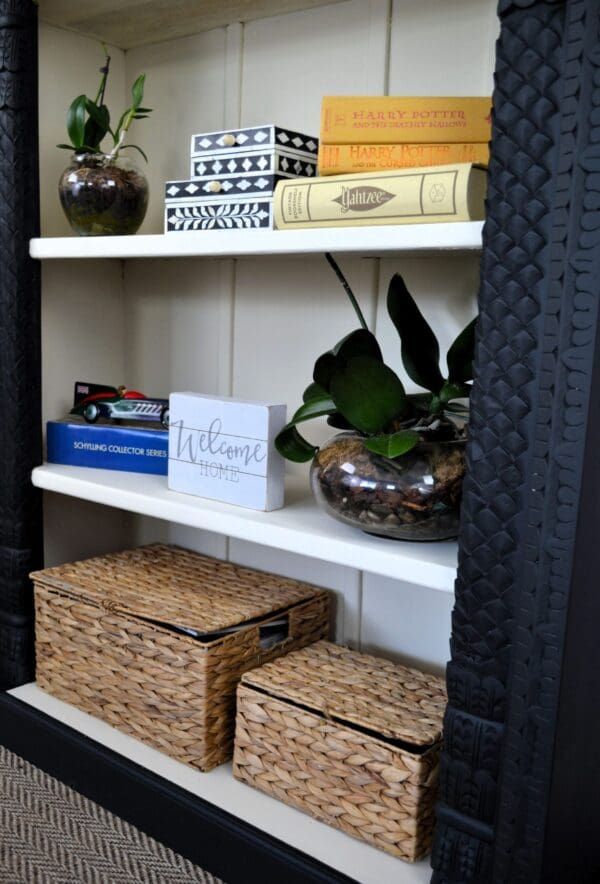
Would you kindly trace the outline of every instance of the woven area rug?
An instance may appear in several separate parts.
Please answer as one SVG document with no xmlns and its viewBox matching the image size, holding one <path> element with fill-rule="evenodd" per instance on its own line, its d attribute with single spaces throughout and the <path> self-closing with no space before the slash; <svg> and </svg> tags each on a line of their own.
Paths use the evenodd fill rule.
<svg viewBox="0 0 600 884">
<path fill-rule="evenodd" d="M 224 884 L 220 880 L 202 870 L 184 858 L 27 762 L 0 746 L 0 884 L 185 884 L 190 881 L 205 884 Z"/>
</svg>

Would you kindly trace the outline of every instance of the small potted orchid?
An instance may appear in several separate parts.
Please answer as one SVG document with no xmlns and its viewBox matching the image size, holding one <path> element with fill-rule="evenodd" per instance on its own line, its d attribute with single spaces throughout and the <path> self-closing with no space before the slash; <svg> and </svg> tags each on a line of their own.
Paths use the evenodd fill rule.
<svg viewBox="0 0 600 884">
<path fill-rule="evenodd" d="M 100 70 L 101 78 L 95 99 L 82 94 L 74 99 L 67 112 L 67 130 L 70 141 L 57 147 L 73 152 L 70 164 L 62 174 L 59 183 L 59 195 L 62 207 L 74 231 L 81 235 L 133 234 L 137 231 L 145 216 L 148 203 L 148 184 L 144 174 L 124 151 L 134 149 L 147 161 L 146 155 L 138 145 L 125 143 L 133 120 L 146 119 L 152 110 L 143 106 L 145 74 L 138 76 L 131 89 L 131 104 L 123 112 L 115 125 L 111 125 L 111 115 L 105 103 L 105 93 L 111 60 L 104 46 L 105 62 Z M 102 147 L 106 138 L 110 138 L 112 142 L 109 148 Z"/>
</svg>

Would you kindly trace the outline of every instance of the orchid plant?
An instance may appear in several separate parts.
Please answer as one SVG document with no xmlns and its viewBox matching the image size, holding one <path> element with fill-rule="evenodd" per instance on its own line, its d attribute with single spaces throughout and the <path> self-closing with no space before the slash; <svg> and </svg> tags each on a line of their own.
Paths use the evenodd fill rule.
<svg viewBox="0 0 600 884">
<path fill-rule="evenodd" d="M 145 74 L 140 74 L 133 83 L 131 90 L 131 105 L 123 111 L 116 125 L 111 128 L 111 119 L 109 110 L 105 103 L 105 94 L 111 59 L 104 44 L 105 62 L 100 71 L 101 77 L 98 89 L 94 100 L 83 93 L 74 99 L 67 112 L 67 130 L 70 143 L 56 145 L 58 148 L 65 149 L 78 154 L 94 154 L 103 153 L 101 145 L 107 135 L 111 136 L 113 144 L 108 156 L 112 160 L 116 159 L 120 151 L 129 148 L 135 149 L 147 160 L 147 156 L 138 145 L 124 143 L 126 136 L 133 121 L 147 118 L 153 109 L 142 107 L 145 83 Z"/>
<path fill-rule="evenodd" d="M 316 359 L 312 382 L 305 389 L 302 404 L 275 439 L 276 448 L 288 461 L 303 462 L 311 460 L 319 449 L 300 434 L 297 426 L 315 418 L 326 417 L 328 424 L 338 429 L 358 431 L 363 437 L 363 445 L 372 452 L 390 458 L 402 457 L 423 439 L 440 440 L 457 438 L 460 432 L 455 417 L 464 422 L 469 410 L 462 400 L 468 399 L 471 388 L 475 319 L 468 324 L 452 343 L 446 355 L 447 370 L 442 374 L 439 342 L 399 274 L 392 276 L 387 293 L 387 312 L 399 335 L 401 360 L 408 375 L 424 392 L 407 393 L 402 382 L 394 370 L 385 364 L 379 344 L 367 325 L 357 300 L 335 260 L 327 253 L 326 258 L 336 273 L 356 313 L 360 326 L 348 334 L 331 349 Z"/>
</svg>

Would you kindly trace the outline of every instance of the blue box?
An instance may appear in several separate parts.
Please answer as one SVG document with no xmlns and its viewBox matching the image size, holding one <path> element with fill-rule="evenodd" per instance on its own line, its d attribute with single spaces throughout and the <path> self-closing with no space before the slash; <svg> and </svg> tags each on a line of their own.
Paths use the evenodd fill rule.
<svg viewBox="0 0 600 884">
<path fill-rule="evenodd" d="M 70 420 L 47 422 L 47 462 L 86 467 L 153 474 L 166 476 L 168 471 L 168 430 L 126 425 L 99 424 L 91 425 Z"/>
</svg>

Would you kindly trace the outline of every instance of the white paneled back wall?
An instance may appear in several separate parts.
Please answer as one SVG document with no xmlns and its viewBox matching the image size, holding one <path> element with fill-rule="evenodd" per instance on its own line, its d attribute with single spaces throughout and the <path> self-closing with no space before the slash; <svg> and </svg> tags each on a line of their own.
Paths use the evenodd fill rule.
<svg viewBox="0 0 600 884">
<path fill-rule="evenodd" d="M 150 119 L 137 124 L 134 140 L 148 152 L 151 205 L 142 232 L 162 232 L 163 181 L 188 175 L 189 136 L 195 131 L 274 122 L 318 135 L 321 96 L 327 94 L 491 94 L 496 0 L 448 0 L 442 11 L 437 0 L 349 0 L 301 12 L 273 17 L 116 54 L 114 89 L 125 96 L 133 79 L 144 70 L 147 75 L 146 103 L 155 109 Z M 323 257 L 251 258 L 240 260 L 171 260 L 127 261 L 123 265 L 95 267 L 92 299 L 100 334 L 83 334 L 84 343 L 57 353 L 53 342 L 45 341 L 45 381 L 47 390 L 89 367 L 99 374 L 88 379 L 127 384 L 157 395 L 183 389 L 284 401 L 293 411 L 310 376 L 314 358 L 357 324 L 350 305 Z M 138 542 L 162 538 L 240 562 L 318 583 L 335 590 L 337 638 L 356 646 L 439 669 L 447 660 L 452 596 L 392 580 L 254 545 L 151 520 L 137 519 L 121 536 Z M 443 350 L 474 311 L 478 277 L 478 258 L 443 255 L 380 261 L 349 256 L 339 259 L 390 362 L 398 368 L 400 351 L 385 314 L 385 294 L 391 274 L 401 272 L 439 335 Z M 76 305 L 90 273 L 88 265 L 77 273 L 44 280 L 45 311 L 52 312 L 59 295 L 63 310 L 62 327 L 53 326 L 53 335 L 82 335 L 69 320 L 64 300 Z M 90 67 L 95 44 L 64 32 L 59 38 L 78 52 L 63 52 L 61 89 Z M 42 173 L 57 161 L 52 146 L 64 137 L 49 124 L 42 126 Z M 44 234 L 62 233 L 65 226 L 56 203 L 45 189 Z M 42 72 L 41 85 L 52 113 L 60 111 Z M 109 312 L 119 315 L 115 340 L 105 332 Z M 55 40 L 55 28 L 41 28 L 42 48 Z M 307 428 L 317 442 L 329 436 L 327 427 Z M 47 415 L 55 416 L 56 396 L 45 398 Z M 49 542 L 49 558 L 65 556 L 64 545 L 59 551 Z M 100 355 L 86 360 L 87 345 Z M 69 100 L 81 89 L 67 88 Z"/>
</svg>

